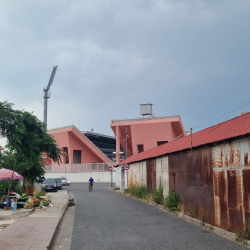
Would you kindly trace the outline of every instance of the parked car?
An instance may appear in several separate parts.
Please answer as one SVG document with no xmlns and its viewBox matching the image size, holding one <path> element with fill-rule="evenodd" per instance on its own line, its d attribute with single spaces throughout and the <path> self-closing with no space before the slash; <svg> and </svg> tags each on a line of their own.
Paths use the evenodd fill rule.
<svg viewBox="0 0 250 250">
<path fill-rule="evenodd" d="M 62 190 L 62 184 L 60 179 L 58 178 L 56 178 L 57 186 L 58 190 Z"/>
<path fill-rule="evenodd" d="M 67 186 L 65 185 L 69 186 L 70 185 L 70 181 L 68 180 L 66 179 L 68 178 L 62 177 L 58 179 L 60 179 L 61 180 L 62 186 Z"/>
<path fill-rule="evenodd" d="M 45 179 L 43 182 L 42 186 L 45 190 L 46 191 L 53 191 L 57 192 L 58 189 L 56 179 Z"/>
</svg>

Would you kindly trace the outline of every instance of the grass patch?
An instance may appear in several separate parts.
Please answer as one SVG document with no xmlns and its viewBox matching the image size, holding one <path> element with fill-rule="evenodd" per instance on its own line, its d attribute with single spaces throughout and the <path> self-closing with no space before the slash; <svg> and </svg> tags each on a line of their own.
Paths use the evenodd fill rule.
<svg viewBox="0 0 250 250">
<path fill-rule="evenodd" d="M 44 196 L 48 195 L 47 194 L 43 188 L 41 190 L 37 190 L 34 196 L 37 197 Z"/>
<path fill-rule="evenodd" d="M 248 228 L 246 230 L 242 231 L 242 232 L 237 229 L 236 241 L 240 242 L 244 244 L 247 244 L 247 240 L 250 240 L 250 217 L 248 223 Z"/>
<path fill-rule="evenodd" d="M 146 186 L 142 185 L 134 185 L 130 186 L 127 190 L 127 194 L 128 193 L 132 196 L 139 198 L 146 198 L 147 194 L 147 190 Z"/>
<path fill-rule="evenodd" d="M 163 189 L 161 179 L 160 177 L 159 182 L 159 188 L 156 188 L 154 193 L 153 194 L 153 201 L 157 203 L 158 204 L 163 204 L 164 199 L 163 194 Z"/>
<path fill-rule="evenodd" d="M 175 192 L 173 190 L 169 190 L 167 195 L 164 201 L 164 204 L 165 208 L 166 208 L 171 211 L 178 211 L 178 207 L 179 199 Z"/>
</svg>

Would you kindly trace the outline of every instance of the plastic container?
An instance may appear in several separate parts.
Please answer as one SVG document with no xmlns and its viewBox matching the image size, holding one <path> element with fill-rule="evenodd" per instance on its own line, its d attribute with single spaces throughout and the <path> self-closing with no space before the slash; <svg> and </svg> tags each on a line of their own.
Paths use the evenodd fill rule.
<svg viewBox="0 0 250 250">
<path fill-rule="evenodd" d="M 17 204 L 13 202 L 11 205 L 12 205 L 12 208 L 13 212 L 16 212 L 17 208 Z"/>
<path fill-rule="evenodd" d="M 11 207 L 12 202 L 13 201 L 9 200 L 9 207 Z M 4 206 L 7 207 L 7 202 L 4 202 Z"/>
</svg>

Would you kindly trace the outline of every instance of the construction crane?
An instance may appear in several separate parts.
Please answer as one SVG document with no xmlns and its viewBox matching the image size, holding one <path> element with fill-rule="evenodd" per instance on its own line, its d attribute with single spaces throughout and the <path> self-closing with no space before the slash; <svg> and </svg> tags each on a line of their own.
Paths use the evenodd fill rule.
<svg viewBox="0 0 250 250">
<path fill-rule="evenodd" d="M 50 88 L 53 82 L 57 69 L 58 66 L 54 66 L 51 74 L 49 82 L 46 88 L 45 86 L 43 90 L 44 94 L 44 112 L 43 121 L 45 124 L 47 128 L 47 110 L 48 102 L 48 98 L 50 98 Z"/>
</svg>

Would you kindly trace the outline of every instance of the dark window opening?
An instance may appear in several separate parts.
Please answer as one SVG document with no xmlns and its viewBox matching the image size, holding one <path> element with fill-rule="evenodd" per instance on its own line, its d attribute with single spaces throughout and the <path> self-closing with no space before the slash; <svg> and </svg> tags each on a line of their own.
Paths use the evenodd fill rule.
<svg viewBox="0 0 250 250">
<path fill-rule="evenodd" d="M 73 150 L 73 163 L 76 163 L 81 164 L 81 150 Z"/>
<path fill-rule="evenodd" d="M 142 144 L 138 145 L 137 144 L 137 149 L 138 153 L 145 151 L 144 150 L 144 145 Z"/>
<path fill-rule="evenodd" d="M 97 163 L 91 163 L 91 169 L 95 169 L 96 171 L 97 167 Z"/>
<path fill-rule="evenodd" d="M 168 141 L 158 141 L 157 144 L 157 146 L 159 146 L 163 144 L 168 143 Z"/>
<path fill-rule="evenodd" d="M 65 164 L 68 164 L 69 162 L 68 148 L 69 147 L 63 147 L 64 161 Z"/>
</svg>

